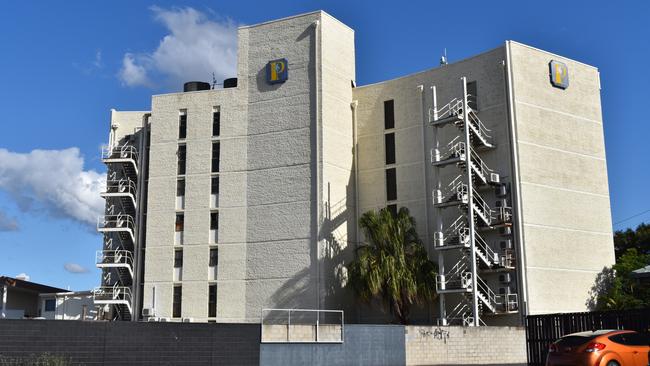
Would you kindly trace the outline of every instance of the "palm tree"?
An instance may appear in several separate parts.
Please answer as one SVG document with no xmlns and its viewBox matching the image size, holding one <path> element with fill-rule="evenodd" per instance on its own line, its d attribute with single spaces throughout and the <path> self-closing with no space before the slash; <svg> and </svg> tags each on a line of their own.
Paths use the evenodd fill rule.
<svg viewBox="0 0 650 366">
<path fill-rule="evenodd" d="M 386 208 L 376 211 L 369 211 L 363 214 L 358 222 L 368 241 L 357 248 L 356 257 L 349 265 L 349 277 L 351 285 L 362 301 L 369 302 L 374 298 L 381 297 L 399 323 L 407 324 L 409 320 L 410 308 L 412 304 L 432 299 L 436 296 L 435 288 L 437 269 L 435 264 L 429 260 L 425 249 L 416 231 L 415 221 L 407 208 L 401 207 L 396 216 Z"/>
</svg>

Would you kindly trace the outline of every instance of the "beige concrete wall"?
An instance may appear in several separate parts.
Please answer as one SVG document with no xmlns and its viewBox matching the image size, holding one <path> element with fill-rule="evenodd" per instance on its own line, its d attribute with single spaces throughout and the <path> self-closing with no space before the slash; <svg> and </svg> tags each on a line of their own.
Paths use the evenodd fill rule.
<svg viewBox="0 0 650 366">
<path fill-rule="evenodd" d="M 361 213 L 387 206 L 385 172 L 386 167 L 397 167 L 397 205 L 408 207 L 416 221 L 419 233 L 433 260 L 437 262 L 437 252 L 433 251 L 432 239 L 438 212 L 433 208 L 431 192 L 436 184 L 435 172 L 430 163 L 430 151 L 434 147 L 433 128 L 428 126 L 428 110 L 433 107 L 431 92 L 431 86 L 436 86 L 439 107 L 447 103 L 453 98 L 462 97 L 462 84 L 460 78 L 465 76 L 468 82 L 477 81 L 478 90 L 479 118 L 492 132 L 497 148 L 486 152 L 481 152 L 481 156 L 490 167 L 501 174 L 503 182 L 511 182 L 511 165 L 504 67 L 505 53 L 502 47 L 462 61 L 393 80 L 356 88 L 353 97 L 357 101 L 359 181 L 359 204 Z M 396 140 L 396 165 L 385 166 L 384 132 L 394 132 Z M 384 101 L 394 99 L 395 119 L 395 130 L 384 131 Z M 437 302 L 429 310 L 421 309 L 413 315 L 415 321 L 433 321 L 438 316 Z M 462 132 L 453 126 L 448 126 L 438 130 L 442 147 Z M 450 181 L 461 172 L 453 166 L 440 169 L 442 183 Z M 458 210 L 452 208 L 439 211 L 446 226 L 459 216 Z M 385 314 L 362 311 L 361 321 L 377 321 L 387 318 Z M 494 232 L 482 234 L 496 251 L 501 238 Z M 493 190 L 488 189 L 480 192 L 493 208 L 496 200 Z M 487 274 L 482 278 L 491 283 L 496 282 L 496 274 Z M 450 267 L 456 263 L 450 255 L 446 264 Z M 451 297 L 448 306 L 453 306 L 454 301 Z"/>
<path fill-rule="evenodd" d="M 406 365 L 527 365 L 526 339 L 525 327 L 456 327 L 406 326 L 405 331 Z"/>
<path fill-rule="evenodd" d="M 601 111 L 599 74 L 596 68 L 514 42 L 508 42 L 512 57 L 513 91 L 522 204 L 523 229 L 527 270 L 528 307 L 531 314 L 579 311 L 585 311 L 588 293 L 598 272 L 614 262 L 611 218 Z M 553 87 L 549 79 L 549 63 L 553 59 L 568 65 L 570 84 L 566 90 Z"/>
</svg>

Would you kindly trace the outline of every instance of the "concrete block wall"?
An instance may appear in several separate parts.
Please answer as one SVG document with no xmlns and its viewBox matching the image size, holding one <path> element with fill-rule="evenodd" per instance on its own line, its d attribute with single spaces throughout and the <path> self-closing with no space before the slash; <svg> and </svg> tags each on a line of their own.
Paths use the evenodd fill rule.
<svg viewBox="0 0 650 366">
<path fill-rule="evenodd" d="M 423 326 L 405 326 L 406 365 L 527 365 L 526 336 L 524 327 L 445 327 Z"/>
</svg>

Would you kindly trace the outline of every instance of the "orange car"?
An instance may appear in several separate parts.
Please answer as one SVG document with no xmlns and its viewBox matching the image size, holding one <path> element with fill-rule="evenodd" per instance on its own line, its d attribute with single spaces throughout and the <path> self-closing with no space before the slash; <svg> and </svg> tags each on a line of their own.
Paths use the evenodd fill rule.
<svg viewBox="0 0 650 366">
<path fill-rule="evenodd" d="M 650 366 L 650 340 L 645 335 L 631 331 L 609 330 L 600 330 L 598 331 L 583 332 L 566 335 L 550 345 L 546 365 L 547 366 Z"/>
</svg>

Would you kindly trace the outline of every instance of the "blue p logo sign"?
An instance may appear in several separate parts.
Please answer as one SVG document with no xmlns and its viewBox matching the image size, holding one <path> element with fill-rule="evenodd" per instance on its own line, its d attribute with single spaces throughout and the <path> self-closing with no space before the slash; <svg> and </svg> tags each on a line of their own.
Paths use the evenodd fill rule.
<svg viewBox="0 0 650 366">
<path fill-rule="evenodd" d="M 269 84 L 273 84 L 285 82 L 288 78 L 288 63 L 286 59 L 279 59 L 277 60 L 269 61 L 267 65 L 266 70 L 267 81 Z"/>
</svg>

